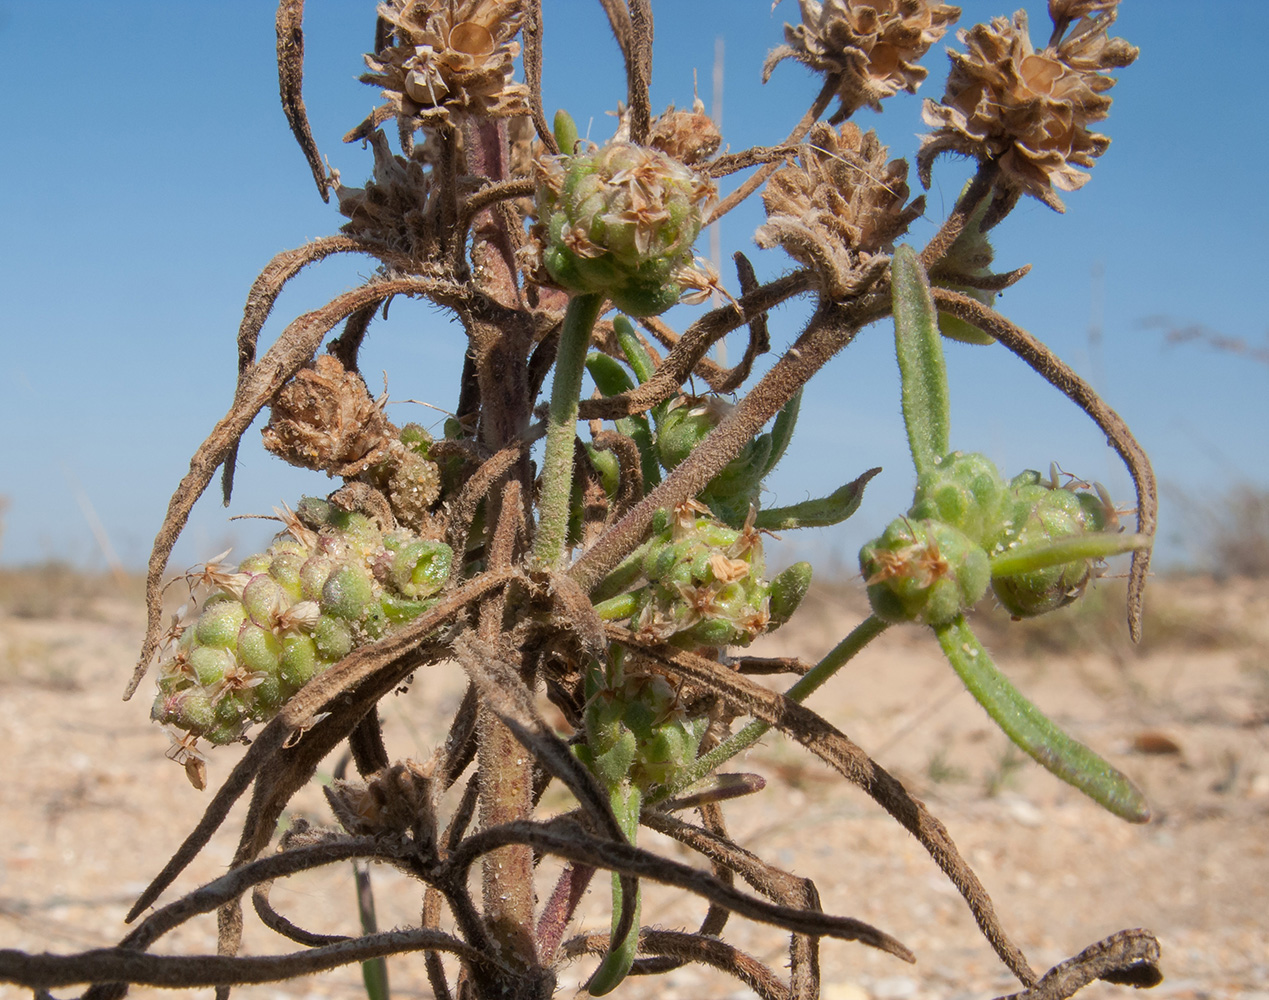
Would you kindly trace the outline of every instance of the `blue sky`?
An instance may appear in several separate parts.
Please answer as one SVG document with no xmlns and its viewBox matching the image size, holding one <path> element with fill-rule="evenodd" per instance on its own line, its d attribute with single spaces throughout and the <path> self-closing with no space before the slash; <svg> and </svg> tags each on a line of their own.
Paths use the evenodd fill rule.
<svg viewBox="0 0 1269 1000">
<path fill-rule="evenodd" d="M 56 558 L 98 567 L 104 562 L 85 510 L 93 511 L 123 563 L 140 567 L 190 454 L 229 405 L 234 380 L 236 331 L 249 283 L 274 253 L 337 230 L 342 217 L 321 202 L 278 105 L 272 6 L 262 0 L 168 3 L 59 3 L 54 29 L 38 4 L 0 2 L 0 191 L 4 220 L 0 245 L 0 495 L 9 498 L 0 563 L 12 565 Z M 1152 456 L 1164 491 L 1162 549 L 1174 559 L 1193 552 L 1199 506 L 1237 482 L 1269 486 L 1269 366 L 1196 344 L 1168 347 L 1150 317 L 1206 326 L 1264 348 L 1267 326 L 1260 288 L 1269 249 L 1269 202 L 1261 183 L 1267 82 L 1261 64 L 1269 5 L 1225 0 L 1204 12 L 1172 0 L 1125 0 L 1115 32 L 1142 48 L 1138 63 L 1121 71 L 1106 132 L 1114 140 L 1087 187 L 1068 196 L 1065 217 L 1028 200 L 995 232 L 998 266 L 1034 265 L 999 307 L 1083 372 L 1125 418 Z M 885 466 L 859 513 L 846 526 L 787 538 L 791 548 L 838 553 L 843 559 L 908 505 L 913 478 L 903 437 L 890 331 L 877 325 L 833 361 L 809 387 L 797 441 L 771 482 L 774 504 L 826 493 L 870 466 Z M 814 97 L 819 82 L 795 62 L 783 63 L 763 88 L 760 64 L 798 12 L 793 0 L 771 12 L 769 0 L 680 0 L 655 4 L 654 107 L 691 104 L 694 68 L 708 105 L 716 38 L 726 51 L 722 131 L 732 150 L 780 140 Z M 955 447 L 989 453 L 1008 474 L 1054 461 L 1130 500 L 1128 481 L 1095 426 L 1002 348 L 948 347 Z M 350 185 L 369 174 L 370 151 L 338 142 L 377 102 L 375 91 L 355 81 L 373 30 L 373 3 L 313 3 L 307 18 L 306 100 L 319 147 Z M 625 94 L 620 61 L 597 3 L 546 0 L 546 107 L 568 107 L 584 132 L 602 141 L 613 129 L 606 112 Z M 463 346 L 457 324 L 425 303 L 396 302 L 390 322 L 375 324 L 362 361 L 367 374 L 387 370 L 392 397 L 453 406 Z M 287 468 L 263 453 L 255 429 L 244 441 L 233 508 L 203 499 L 173 559 L 177 568 L 208 558 L 236 539 L 239 555 L 268 535 L 259 523 L 226 520 L 333 488 L 323 476 Z M 863 109 L 856 120 L 910 160 L 920 139 L 919 97 L 941 95 L 951 35 L 928 56 L 931 76 L 916 98 L 900 95 L 881 116 Z M 364 279 L 372 264 L 360 259 L 325 262 L 284 292 L 264 335 Z M 757 252 L 750 235 L 763 218 L 757 199 L 722 222 L 723 254 L 746 248 L 762 276 L 775 276 L 790 265 L 779 252 Z M 949 208 L 967 173 L 966 165 L 941 160 L 912 242 L 921 244 Z M 791 342 L 810 307 L 794 303 L 772 316 L 774 347 Z M 962 26 L 1013 8 L 968 2 Z M 396 422 L 435 420 L 427 410 L 403 403 L 391 411 Z M 1029 7 L 1036 40 L 1048 37 L 1043 3 Z M 1089 341 L 1099 270 L 1102 339 Z"/>
</svg>

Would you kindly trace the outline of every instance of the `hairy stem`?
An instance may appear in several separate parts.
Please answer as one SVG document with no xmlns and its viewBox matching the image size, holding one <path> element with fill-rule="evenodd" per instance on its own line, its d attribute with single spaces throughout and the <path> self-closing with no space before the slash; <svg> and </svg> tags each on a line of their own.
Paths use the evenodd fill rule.
<svg viewBox="0 0 1269 1000">
<path fill-rule="evenodd" d="M 545 567 L 554 567 L 560 562 L 565 548 L 572 483 L 573 456 L 581 383 L 593 327 L 604 299 L 598 294 L 575 295 L 569 303 L 559 344 L 549 413 L 547 438 L 543 464 L 539 522 L 533 552 L 536 559 Z"/>
</svg>

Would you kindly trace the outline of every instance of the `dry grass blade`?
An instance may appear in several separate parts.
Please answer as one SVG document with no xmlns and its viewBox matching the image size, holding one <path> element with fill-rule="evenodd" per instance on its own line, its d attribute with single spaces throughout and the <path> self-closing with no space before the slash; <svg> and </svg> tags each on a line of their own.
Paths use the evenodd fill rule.
<svg viewBox="0 0 1269 1000">
<path fill-rule="evenodd" d="M 721 934 L 730 916 L 730 911 L 711 903 L 698 931 L 699 934 L 716 937 Z M 716 803 L 705 803 L 699 809 L 705 827 L 719 837 L 726 838 L 727 834 L 722 808 Z M 720 862 L 711 862 L 716 876 L 727 885 L 734 885 L 734 871 Z"/>
<path fill-rule="evenodd" d="M 464 871 L 480 856 L 508 844 L 523 843 L 566 859 L 683 889 L 750 919 L 806 934 L 856 941 L 894 955 L 910 963 L 916 959 L 900 941 L 864 922 L 851 918 L 811 912 L 767 902 L 729 887 L 707 873 L 621 841 L 595 839 L 571 821 L 544 824 L 522 821 L 488 829 L 468 837 L 449 859 L 456 873 Z"/>
<path fill-rule="evenodd" d="M 255 886 L 252 893 L 252 903 L 254 911 L 265 925 L 276 933 L 300 944 L 312 947 L 318 947 L 350 939 L 348 935 L 333 935 L 311 932 L 295 924 L 275 909 L 270 902 L 269 896 L 273 882 L 269 881 Z"/>
<path fill-rule="evenodd" d="M 627 0 L 630 17 L 631 33 L 630 53 L 627 59 L 627 71 L 630 131 L 631 142 L 642 145 L 646 143 L 651 124 L 650 98 L 649 94 L 652 67 L 653 17 L 649 0 Z"/>
<path fill-rule="evenodd" d="M 265 727 L 216 793 L 199 822 L 156 877 L 142 893 L 125 917 L 125 922 L 131 922 L 153 903 L 203 848 L 223 822 L 232 806 L 251 784 L 263 766 L 283 744 L 290 734 L 290 730 L 279 720 L 275 719 Z"/>
<path fill-rule="evenodd" d="M 749 315 L 749 337 L 745 352 L 739 364 L 722 374 L 717 381 L 709 380 L 711 388 L 715 393 L 729 393 L 739 388 L 750 376 L 753 364 L 758 356 L 770 351 L 770 339 L 767 324 L 767 312 L 760 312 Z M 737 252 L 734 259 L 742 295 L 748 295 L 760 287 L 751 263 L 743 253 Z"/>
<path fill-rule="evenodd" d="M 804 909 L 817 911 L 821 909 L 818 892 L 812 880 L 799 877 L 769 864 L 730 840 L 722 829 L 703 829 L 662 813 L 650 812 L 643 817 L 644 824 L 691 847 L 711 859 L 713 863 L 739 875 L 759 892 L 777 902 Z M 812 937 L 795 933 L 790 944 L 791 996 L 797 1000 L 809 1000 L 818 996 L 819 984 L 818 941 Z M 707 816 L 718 807 L 708 807 L 701 812 Z"/>
<path fill-rule="evenodd" d="M 700 165 L 699 169 L 711 177 L 721 177 L 753 166 L 784 161 L 797 154 L 799 147 L 795 145 L 782 145 L 769 147 L 756 146 L 740 152 L 722 154 L 707 163 Z"/>
<path fill-rule="evenodd" d="M 144 920 L 120 942 L 119 947 L 139 951 L 143 950 L 168 931 L 199 914 L 210 912 L 254 887 L 310 869 L 355 858 L 391 858 L 392 854 L 383 843 L 370 837 L 345 837 L 341 836 L 311 845 L 289 849 L 237 868 L 156 911 Z"/>
<path fill-rule="evenodd" d="M 652 657 L 648 667 L 663 670 L 709 686 L 736 708 L 786 733 L 865 791 L 918 840 L 961 893 L 983 933 L 1001 959 L 1027 987 L 1035 984 L 1036 976 L 1019 948 L 1008 937 L 996 916 L 991 899 L 972 869 L 962 858 L 943 825 L 893 777 L 837 729 L 813 711 L 706 658 L 642 638 L 626 629 L 609 625 L 606 630 L 612 640 L 641 649 Z"/>
<path fill-rule="evenodd" d="M 308 162 L 323 201 L 329 201 L 329 190 L 325 168 L 310 128 L 302 94 L 304 42 L 302 25 L 305 0 L 281 0 L 276 14 L 277 60 L 281 101 L 289 126 Z"/>
<path fill-rule="evenodd" d="M 712 224 L 745 200 L 774 174 L 784 160 L 783 156 L 766 163 L 760 170 L 721 200 L 713 209 L 705 224 Z M 829 75 L 812 105 L 780 146 L 787 147 L 800 143 L 827 108 L 837 90 L 839 79 L 836 75 Z"/>
<path fill-rule="evenodd" d="M 408 278 L 376 282 L 343 294 L 324 307 L 302 315 L 289 324 L 263 358 L 251 368 L 242 382 L 230 409 L 195 452 L 189 468 L 172 497 L 150 555 L 147 577 L 147 632 L 136 668 L 125 690 L 125 701 L 133 695 L 158 647 L 163 627 L 162 578 L 170 553 L 194 505 L 239 438 L 287 380 L 307 364 L 335 324 L 371 302 L 382 301 L 396 294 L 426 294 L 438 291 L 438 283 L 432 279 Z"/>
<path fill-rule="evenodd" d="M 509 180 L 488 184 L 467 198 L 463 204 L 459 220 L 459 233 L 460 237 L 465 235 L 473 219 L 482 211 L 497 203 L 533 195 L 535 190 L 535 182 L 528 178 L 514 178 Z"/>
<path fill-rule="evenodd" d="M 818 896 L 809 880 L 791 874 L 768 863 L 717 832 L 702 828 L 664 813 L 650 810 L 641 817 L 641 822 L 652 829 L 684 844 L 742 878 L 761 894 L 784 905 L 805 909 L 818 908 Z"/>
<path fill-rule="evenodd" d="M 244 380 L 255 360 L 259 334 L 285 284 L 305 267 L 337 253 L 364 252 L 387 262 L 403 263 L 406 259 L 385 249 L 372 247 L 360 240 L 344 236 L 336 236 L 317 239 L 301 247 L 283 252 L 275 256 L 257 277 L 248 293 L 238 333 L 238 381 L 234 398 L 241 392 Z M 231 496 L 238 443 L 236 439 L 224 463 L 222 490 L 224 504 L 228 505 Z"/>
<path fill-rule="evenodd" d="M 1017 355 L 1047 381 L 1065 394 L 1095 421 L 1128 468 L 1136 489 L 1138 532 L 1153 536 L 1157 526 L 1158 496 L 1156 480 L 1148 457 L 1120 416 L 1083 380 L 1041 342 L 991 309 L 965 295 L 936 287 L 932 292 L 938 307 L 988 333 Z M 1134 643 L 1140 640 L 1144 590 L 1150 563 L 1151 549 L 1141 549 L 1133 552 L 1128 584 L 1128 625 Z"/>
</svg>

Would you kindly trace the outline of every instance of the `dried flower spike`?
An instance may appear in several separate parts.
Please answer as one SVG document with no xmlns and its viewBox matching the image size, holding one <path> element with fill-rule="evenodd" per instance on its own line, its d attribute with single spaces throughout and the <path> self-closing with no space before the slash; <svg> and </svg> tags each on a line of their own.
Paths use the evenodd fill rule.
<svg viewBox="0 0 1269 1000">
<path fill-rule="evenodd" d="M 1070 14 L 1105 7 L 1105 12 L 1083 18 L 1063 41 L 1056 38 L 1042 51 L 1035 51 L 1030 40 L 1026 13 L 1019 10 L 1011 21 L 1000 17 L 957 33 L 967 53 L 949 52 L 953 64 L 942 104 L 926 100 L 922 117 L 936 130 L 924 138 L 916 160 L 921 183 L 928 188 L 933 160 L 942 153 L 954 152 L 997 163 L 1001 173 L 998 185 L 1009 208 L 1025 192 L 1060 212 L 1065 209 L 1054 189 L 1073 192 L 1087 182 L 1090 176 L 1076 167 L 1090 167 L 1109 145 L 1109 137 L 1089 131 L 1089 124 L 1106 119 L 1112 99 L 1104 95 L 1116 82 L 1103 71 L 1131 64 L 1139 51 L 1121 39 L 1108 38 L 1106 32 L 1115 19 L 1114 5 L 1054 1 L 1050 6 L 1064 28 Z"/>
<path fill-rule="evenodd" d="M 945 33 L 948 26 L 960 17 L 960 7 L 922 0 L 798 0 L 803 23 L 797 27 L 786 24 L 784 29 L 786 44 L 771 51 L 763 67 L 764 84 L 778 63 L 790 57 L 814 70 L 839 76 L 837 94 L 842 104 L 829 122 L 840 123 L 865 104 L 879 112 L 881 100 L 903 90 L 913 94 L 929 72 L 916 63 Z"/>
<path fill-rule="evenodd" d="M 782 167 L 771 178 L 762 196 L 769 220 L 755 232 L 755 240 L 763 249 L 781 245 L 793 258 L 819 272 L 824 279 L 826 294 L 835 299 L 854 291 L 877 257 L 886 254 L 924 209 L 924 197 L 906 205 L 908 164 L 902 159 L 887 161 L 888 150 L 871 130 L 865 134 L 853 123 L 845 123 L 839 131 L 823 123 L 814 126 L 799 154 L 799 164 Z"/>
</svg>

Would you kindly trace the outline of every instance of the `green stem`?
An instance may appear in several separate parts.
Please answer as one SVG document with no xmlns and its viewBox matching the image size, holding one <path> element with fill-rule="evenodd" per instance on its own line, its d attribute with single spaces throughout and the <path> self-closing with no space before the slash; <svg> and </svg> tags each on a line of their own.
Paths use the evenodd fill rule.
<svg viewBox="0 0 1269 1000">
<path fill-rule="evenodd" d="M 950 416 L 946 372 L 935 308 L 926 274 L 912 248 L 902 244 L 895 251 L 891 265 L 893 305 L 897 358 L 901 376 L 902 410 L 918 480 L 931 473 L 936 462 L 948 452 Z"/>
<path fill-rule="evenodd" d="M 619 942 L 615 940 L 611 941 L 609 951 L 587 984 L 587 989 L 591 996 L 602 996 L 614 990 L 626 977 L 636 956 L 640 926 L 640 898 L 636 895 L 634 920 L 625 938 Z M 628 841 L 633 845 L 636 840 L 643 798 L 639 788 L 624 781 L 610 791 L 610 801 L 614 814 Z M 612 875 L 612 934 L 617 932 L 623 901 L 620 877 L 615 871 Z"/>
<path fill-rule="evenodd" d="M 603 296 L 596 294 L 574 295 L 568 304 L 558 349 L 549 411 L 547 437 L 543 462 L 540 516 L 533 553 L 538 562 L 549 568 L 557 566 L 563 555 L 567 535 L 578 407 L 585 362 L 593 328 L 602 306 Z"/>
<path fill-rule="evenodd" d="M 784 696 L 795 702 L 802 702 L 821 686 L 870 642 L 888 628 L 888 623 L 872 614 L 857 626 L 820 661 L 788 689 Z M 654 804 L 674 796 L 711 773 L 728 760 L 751 747 L 771 729 L 771 725 L 756 719 L 732 736 L 679 772 L 673 781 L 659 789 L 649 800 L 649 804 Z"/>
<path fill-rule="evenodd" d="M 1144 796 L 1131 780 L 1088 747 L 1066 734 L 1024 697 L 996 667 L 962 616 L 958 616 L 952 622 L 934 629 L 945 655 L 971 694 L 1012 741 L 1051 773 L 1075 787 L 1114 814 L 1130 822 L 1141 823 L 1149 820 L 1151 813 Z"/>
</svg>

